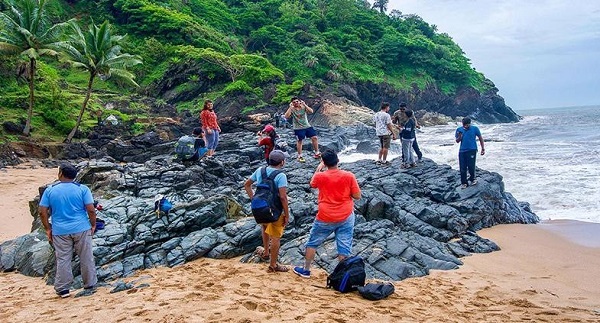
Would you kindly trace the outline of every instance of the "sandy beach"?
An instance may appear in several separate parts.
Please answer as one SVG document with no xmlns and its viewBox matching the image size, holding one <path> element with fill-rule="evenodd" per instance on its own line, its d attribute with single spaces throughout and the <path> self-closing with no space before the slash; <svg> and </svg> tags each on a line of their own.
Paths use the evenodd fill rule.
<svg viewBox="0 0 600 323">
<path fill-rule="evenodd" d="M 600 322 L 600 224 L 571 221 L 549 221 L 534 225 L 502 225 L 480 231 L 480 235 L 496 242 L 503 250 L 487 254 L 477 254 L 463 259 L 464 265 L 453 271 L 435 271 L 428 276 L 395 282 L 396 293 L 386 299 L 374 302 L 363 299 L 356 293 L 342 294 L 324 288 L 327 273 L 315 269 L 312 278 L 304 279 L 290 273 L 269 274 L 265 264 L 241 264 L 238 259 L 223 260 L 200 259 L 175 268 L 157 268 L 140 271 L 124 281 L 150 285 L 110 294 L 111 287 L 100 287 L 95 295 L 88 297 L 61 299 L 55 295 L 52 286 L 47 286 L 42 278 L 27 277 L 16 273 L 0 273 L 0 315 L 2 322 L 25 322 L 66 320 L 80 322 L 280 322 L 291 321 L 314 322 Z M 57 170 L 28 166 L 0 170 L 0 192 L 2 196 L 0 218 L 0 242 L 29 232 L 31 223 L 28 203 L 37 193 L 37 187 L 54 180 Z"/>
</svg>

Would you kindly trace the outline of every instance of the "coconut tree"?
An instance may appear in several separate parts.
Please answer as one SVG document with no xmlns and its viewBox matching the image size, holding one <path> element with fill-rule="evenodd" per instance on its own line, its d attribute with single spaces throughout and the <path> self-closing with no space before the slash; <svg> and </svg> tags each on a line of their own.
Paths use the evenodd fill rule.
<svg viewBox="0 0 600 323">
<path fill-rule="evenodd" d="M 127 68 L 142 63 L 141 57 L 121 52 L 121 43 L 125 36 L 112 34 L 112 26 L 106 21 L 99 26 L 92 23 L 84 33 L 76 22 L 72 21 L 70 25 L 73 31 L 68 40 L 59 44 L 68 61 L 74 66 L 88 72 L 89 76 L 86 95 L 79 113 L 76 124 L 65 140 L 68 144 L 71 142 L 79 127 L 90 98 L 94 81 L 97 77 L 104 80 L 114 77 L 124 81 L 135 86 L 139 85 L 134 81 L 135 75 L 128 71 Z"/>
<path fill-rule="evenodd" d="M 53 49 L 66 26 L 66 22 L 54 24 L 51 23 L 45 9 L 47 0 L 12 0 L 8 2 L 8 12 L 0 12 L 0 52 L 7 54 L 18 54 L 28 60 L 19 68 L 27 71 L 24 76 L 28 79 L 29 87 L 29 103 L 28 114 L 25 126 L 23 130 L 24 135 L 30 134 L 34 103 L 35 99 L 34 94 L 34 85 L 36 69 L 36 62 L 42 56 L 56 56 L 58 53 Z"/>
</svg>

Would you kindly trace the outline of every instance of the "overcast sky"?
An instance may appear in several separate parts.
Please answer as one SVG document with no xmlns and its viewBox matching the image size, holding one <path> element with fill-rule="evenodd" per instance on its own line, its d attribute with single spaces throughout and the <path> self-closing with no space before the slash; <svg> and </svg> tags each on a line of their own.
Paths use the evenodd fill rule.
<svg viewBox="0 0 600 323">
<path fill-rule="evenodd" d="M 472 61 L 472 66 L 494 82 L 509 106 L 516 110 L 587 105 L 600 105 L 600 0 L 408 0 L 389 0 L 388 13 L 394 8 L 405 14 L 418 14 L 428 23 L 437 25 L 438 31 L 448 33 Z"/>
</svg>

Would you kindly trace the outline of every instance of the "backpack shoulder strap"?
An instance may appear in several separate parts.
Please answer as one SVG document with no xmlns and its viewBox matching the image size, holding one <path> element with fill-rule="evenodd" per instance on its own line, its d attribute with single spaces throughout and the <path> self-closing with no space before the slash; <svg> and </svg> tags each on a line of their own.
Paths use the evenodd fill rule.
<svg viewBox="0 0 600 323">
<path fill-rule="evenodd" d="M 261 169 L 261 181 L 265 181 L 268 177 L 267 172 L 266 173 L 267 166 L 263 166 Z"/>
<path fill-rule="evenodd" d="M 283 172 L 280 170 L 275 170 L 268 176 L 269 178 L 270 179 L 274 181 L 275 177 L 281 173 Z"/>
</svg>

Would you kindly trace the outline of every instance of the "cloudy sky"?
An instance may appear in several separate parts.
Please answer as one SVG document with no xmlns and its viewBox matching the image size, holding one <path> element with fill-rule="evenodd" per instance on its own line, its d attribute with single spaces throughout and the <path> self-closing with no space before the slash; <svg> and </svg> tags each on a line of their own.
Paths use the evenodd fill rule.
<svg viewBox="0 0 600 323">
<path fill-rule="evenodd" d="M 458 43 L 477 70 L 483 73 L 496 84 L 507 104 L 516 110 L 587 105 L 600 105 L 600 1 L 595 0 L 407 0 L 389 0 L 388 12 L 395 8 L 405 14 L 417 14 L 429 23 L 437 25 L 439 32 L 446 32 Z"/>
</svg>

